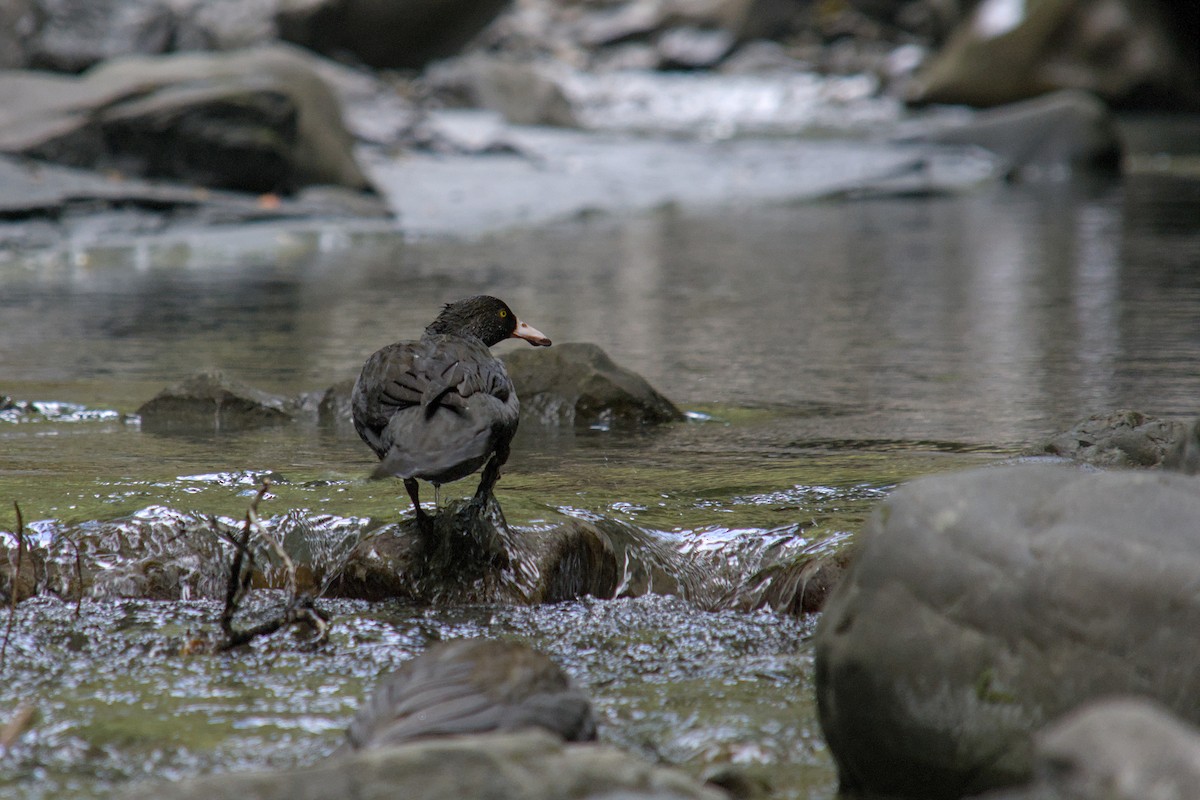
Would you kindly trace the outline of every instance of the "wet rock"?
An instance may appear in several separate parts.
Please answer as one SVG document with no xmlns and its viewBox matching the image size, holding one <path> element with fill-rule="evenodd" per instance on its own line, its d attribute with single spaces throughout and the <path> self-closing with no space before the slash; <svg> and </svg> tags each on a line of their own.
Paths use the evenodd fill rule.
<svg viewBox="0 0 1200 800">
<path fill-rule="evenodd" d="M 1114 106 L 1154 104 L 1196 108 L 1200 100 L 1200 61 L 1196 59 L 1194 44 L 1173 29 L 1163 4 L 1136 0 L 1088 0 L 1084 2 L 1045 0 L 1023 4 L 991 0 L 977 4 L 974 14 L 957 28 L 945 45 L 915 76 L 909 98 L 915 103 L 952 103 L 986 107 L 1019 101 L 1059 89 L 1088 90 Z"/>
<path fill-rule="evenodd" d="M 1042 452 L 1069 458 L 1092 465 L 1108 467 L 1147 467 L 1159 465 L 1173 444 L 1182 436 L 1183 428 L 1181 423 L 1148 416 L 1134 410 L 1119 410 L 1111 413 L 1094 415 L 1081 421 L 1069 430 L 1053 437 L 1039 448 Z"/>
<path fill-rule="evenodd" d="M 1200 798 L 1200 730 L 1182 722 L 1157 705 L 1140 698 L 1114 698 L 1089 703 L 1042 729 L 1035 738 L 1034 780 L 1026 786 L 984 794 L 978 800 L 1145 800 L 1149 798 Z"/>
<path fill-rule="evenodd" d="M 36 22 L 32 8 L 32 0 L 7 0 L 0 3 L 0 70 L 14 69 L 26 66 L 27 62 L 24 40 Z"/>
<path fill-rule="evenodd" d="M 16 545 L 15 536 L 0 530 L 0 605 L 7 609 L 13 602 L 15 593 L 15 602 L 21 602 L 36 595 L 47 573 L 44 555 L 38 550 L 28 546 L 21 548 Z"/>
<path fill-rule="evenodd" d="M 1195 544 L 1200 508 L 1200 486 L 1191 477 L 1151 471 L 1091 472 L 1065 466 L 1022 464 L 923 478 L 900 488 L 883 503 L 860 534 L 853 563 L 827 602 L 816 636 L 816 690 L 821 723 L 846 790 L 913 798 L 954 798 L 1027 780 L 1033 770 L 1031 736 L 1043 725 L 1083 703 L 1106 695 L 1136 693 L 1155 699 L 1190 723 L 1200 722 L 1194 698 L 1200 690 L 1200 672 L 1179 668 L 1200 645 L 1200 597 L 1195 590 L 1200 558 Z"/>
<path fill-rule="evenodd" d="M 357 437 L 357 433 L 354 428 L 352 415 L 351 400 L 355 379 L 347 378 L 332 385 L 320 394 L 317 404 L 317 420 L 319 425 L 334 429 L 339 435 Z"/>
<path fill-rule="evenodd" d="M 797 615 L 820 612 L 829 595 L 843 577 L 850 557 L 847 549 L 839 549 L 836 553 L 805 552 L 779 562 L 770 564 L 752 575 L 720 605 L 747 611 L 764 608 L 783 613 Z"/>
<path fill-rule="evenodd" d="M 337 576 L 330 583 L 326 595 L 374 600 L 400 598 L 423 602 L 507 602 L 530 603 L 557 602 L 587 596 L 612 597 L 622 579 L 615 548 L 606 534 L 593 524 L 574 520 L 546 530 L 510 530 L 497 503 L 493 499 L 483 519 L 469 512 L 468 500 L 458 500 L 435 513 L 431 530 L 423 530 L 413 518 L 366 533 L 354 547 Z"/>
<path fill-rule="evenodd" d="M 279 38 L 279 27 L 276 21 L 277 8 L 281 5 L 280 0 L 169 0 L 175 16 L 175 31 L 172 51 L 194 51 L 205 50 L 228 51 L 269 43 Z"/>
<path fill-rule="evenodd" d="M 1200 418 L 1186 426 L 1177 426 L 1175 438 L 1163 459 L 1162 465 L 1164 469 L 1179 472 L 1188 475 L 1200 474 Z"/>
<path fill-rule="evenodd" d="M 1068 175 L 1078 171 L 1116 171 L 1120 165 L 1122 147 L 1113 116 L 1103 102 L 1089 93 L 1064 90 L 1030 100 L 999 107 L 980 113 L 965 121 L 934 123 L 928 130 L 903 137 L 900 141 L 982 147 L 997 155 L 1003 163 L 1003 171 L 1010 176 Z"/>
<path fill-rule="evenodd" d="M 229 378 L 219 371 L 200 372 L 167 388 L 136 410 L 142 421 L 143 430 L 156 433 L 184 433 L 205 431 L 226 432 L 251 429 L 291 422 L 294 409 L 289 399 L 265 392 Z"/>
<path fill-rule="evenodd" d="M 330 759 L 314 766 L 283 772 L 263 772 L 219 775 L 169 783 L 151 783 L 122 787 L 124 797 L 163 800 L 185 800 L 189 798 L 252 797 L 262 800 L 311 800 L 340 797 L 399 797 L 492 798 L 496 800 L 525 800 L 529 798 L 658 798 L 674 800 L 719 800 L 726 795 L 674 770 L 649 764 L 614 748 L 595 744 L 568 744 L 544 730 L 431 739 L 399 746 L 365 750 L 344 758 Z"/>
<path fill-rule="evenodd" d="M 349 53 L 368 65 L 379 68 L 421 68 L 431 61 L 456 54 L 509 4 L 509 0 L 357 0 L 279 0 L 277 20 L 282 37 L 287 40 L 325 54 Z"/>
<path fill-rule="evenodd" d="M 573 426 L 578 429 L 641 426 L 683 420 L 682 412 L 638 375 L 615 364 L 600 347 L 586 343 L 568 343 L 541 350 L 516 351 L 505 355 L 503 360 L 518 392 L 522 407 L 522 422 L 552 426 Z"/>
<path fill-rule="evenodd" d="M 357 713 L 347 731 L 346 750 L 358 750 L 391 746 L 429 737 L 540 729 L 567 741 L 590 741 L 596 739 L 596 726 L 589 699 L 550 658 L 519 642 L 478 639 L 460 639 L 434 644 L 381 681 Z"/>
<path fill-rule="evenodd" d="M 78 167 L 116 171 L 125 175 L 176 180 L 212 187 L 255 192 L 288 192 L 312 185 L 329 184 L 366 192 L 372 188 L 351 154 L 351 138 L 342 125 L 338 102 L 312 66 L 315 58 L 283 45 L 217 55 L 199 54 L 113 59 L 76 78 L 29 72 L 0 73 L 0 151 Z"/>
</svg>

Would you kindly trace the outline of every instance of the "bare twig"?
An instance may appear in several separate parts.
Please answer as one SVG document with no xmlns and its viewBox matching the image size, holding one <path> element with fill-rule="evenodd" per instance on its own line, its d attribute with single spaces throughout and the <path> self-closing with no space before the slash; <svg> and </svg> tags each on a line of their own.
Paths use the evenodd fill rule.
<svg viewBox="0 0 1200 800">
<path fill-rule="evenodd" d="M 0 644 L 0 669 L 4 665 L 7 648 L 14 622 L 20 592 L 19 585 L 21 574 L 21 567 L 25 552 L 25 544 L 23 516 L 18 503 L 14 500 L 13 505 L 16 517 L 15 535 L 17 540 L 17 556 L 10 582 L 10 607 L 3 640 Z"/>
<path fill-rule="evenodd" d="M 241 599 L 249 588 L 253 558 L 247 549 L 252 526 L 257 518 L 257 507 L 269 490 L 270 482 L 264 479 L 263 483 L 252 502 L 247 512 L 240 539 L 233 539 L 235 551 L 226 592 L 225 604 L 220 621 L 221 628 L 227 639 L 231 640 L 234 636 L 232 625 L 234 616 Z M 246 560 L 251 562 L 243 567 Z"/>
<path fill-rule="evenodd" d="M 235 649 L 261 636 L 270 635 L 287 626 L 299 623 L 307 625 L 316 631 L 315 643 L 323 642 L 327 639 L 329 617 L 316 607 L 312 596 L 299 592 L 295 564 L 275 536 L 262 525 L 258 515 L 258 505 L 269 489 L 269 481 L 265 481 L 248 509 L 240 538 L 234 541 L 235 552 L 226 594 L 226 602 L 221 619 L 221 628 L 226 638 L 215 647 L 219 652 Z M 288 602 L 279 616 L 242 631 L 234 630 L 233 618 L 250 582 L 250 568 L 243 568 L 243 560 L 254 561 L 248 547 L 251 531 L 264 539 L 283 564 L 287 578 Z"/>
</svg>

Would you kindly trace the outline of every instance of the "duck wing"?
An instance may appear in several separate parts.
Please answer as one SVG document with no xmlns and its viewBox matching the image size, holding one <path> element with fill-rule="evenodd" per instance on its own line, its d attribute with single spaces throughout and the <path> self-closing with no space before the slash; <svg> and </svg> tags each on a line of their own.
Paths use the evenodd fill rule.
<svg viewBox="0 0 1200 800">
<path fill-rule="evenodd" d="M 480 468 L 497 446 L 506 446 L 515 432 L 520 404 L 502 363 L 479 340 L 435 334 L 415 343 L 394 344 L 377 352 L 365 364 L 354 391 L 352 406 L 357 430 L 382 460 L 375 476 L 419 477 L 439 483 L 460 479 Z"/>
</svg>

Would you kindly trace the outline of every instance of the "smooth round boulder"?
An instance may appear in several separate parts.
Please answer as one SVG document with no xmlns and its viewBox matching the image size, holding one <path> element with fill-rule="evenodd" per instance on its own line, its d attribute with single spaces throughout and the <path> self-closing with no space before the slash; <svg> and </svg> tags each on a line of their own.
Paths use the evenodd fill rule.
<svg viewBox="0 0 1200 800">
<path fill-rule="evenodd" d="M 845 790 L 925 800 L 956 798 L 1026 780 L 1032 771 L 1032 732 L 1083 703 L 1102 696 L 1133 693 L 1151 697 L 1187 721 L 1200 723 L 1200 669 L 1194 667 L 1200 629 L 1200 482 L 1182 475 L 1157 471 L 1094 472 L 1063 465 L 1025 463 L 922 478 L 900 488 L 879 507 L 859 537 L 853 563 L 828 601 L 816 635 L 816 690 L 820 719 Z"/>
</svg>

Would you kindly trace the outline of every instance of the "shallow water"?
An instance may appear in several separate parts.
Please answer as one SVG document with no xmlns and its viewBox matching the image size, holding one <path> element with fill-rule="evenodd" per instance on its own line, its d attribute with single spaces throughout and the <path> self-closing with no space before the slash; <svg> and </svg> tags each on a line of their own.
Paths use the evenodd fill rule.
<svg viewBox="0 0 1200 800">
<path fill-rule="evenodd" d="M 214 367 L 262 388 L 294 396 L 351 376 L 373 348 L 418 333 L 442 302 L 477 292 L 494 292 L 556 341 L 595 341 L 691 413 L 694 420 L 649 432 L 523 430 L 497 493 L 511 525 L 536 526 L 567 516 L 604 515 L 631 523 L 680 551 L 735 562 L 774 536 L 795 548 L 847 536 L 894 484 L 916 475 L 997 461 L 1091 413 L 1125 407 L 1183 420 L 1194 415 L 1200 387 L 1200 194 L 1194 182 L 1145 175 L 1119 183 L 995 187 L 970 196 L 887 199 L 693 214 L 671 209 L 629 218 L 598 217 L 473 241 L 408 241 L 380 228 L 289 227 L 207 231 L 99 247 L 83 242 L 54 251 L 0 255 L 0 394 L 43 405 L 0 413 L 0 528 L 12 529 L 11 501 L 19 501 L 29 530 L 43 536 L 132 515 L 198 512 L 239 520 L 264 473 L 277 480 L 262 514 L 294 514 L 324 525 L 387 521 L 408 508 L 399 487 L 363 482 L 371 454 L 356 438 L 305 425 L 241 434 L 186 438 L 145 433 L 128 415 L 163 386 L 201 368 Z M 487 606 L 433 609 L 327 600 L 336 617 L 331 643 L 312 653 L 286 635 L 229 657 L 179 655 L 190 631 L 213 629 L 219 609 L 214 603 L 89 600 L 76 621 L 73 606 L 47 597 L 21 604 L 0 683 L 0 722 L 24 700 L 39 710 L 32 729 L 0 763 L 0 790 L 30 797 L 92 792 L 130 778 L 310 763 L 330 750 L 374 676 L 419 651 L 427 640 L 462 635 L 514 636 L 548 649 L 591 692 L 600 711 L 603 738 L 700 772 L 731 764 L 767 778 L 781 797 L 830 798 L 836 783 L 811 705 L 811 622 L 764 612 L 704 611 L 677 598 L 647 597 L 531 608 Z M 470 493 L 470 480 L 442 494 Z"/>
</svg>

